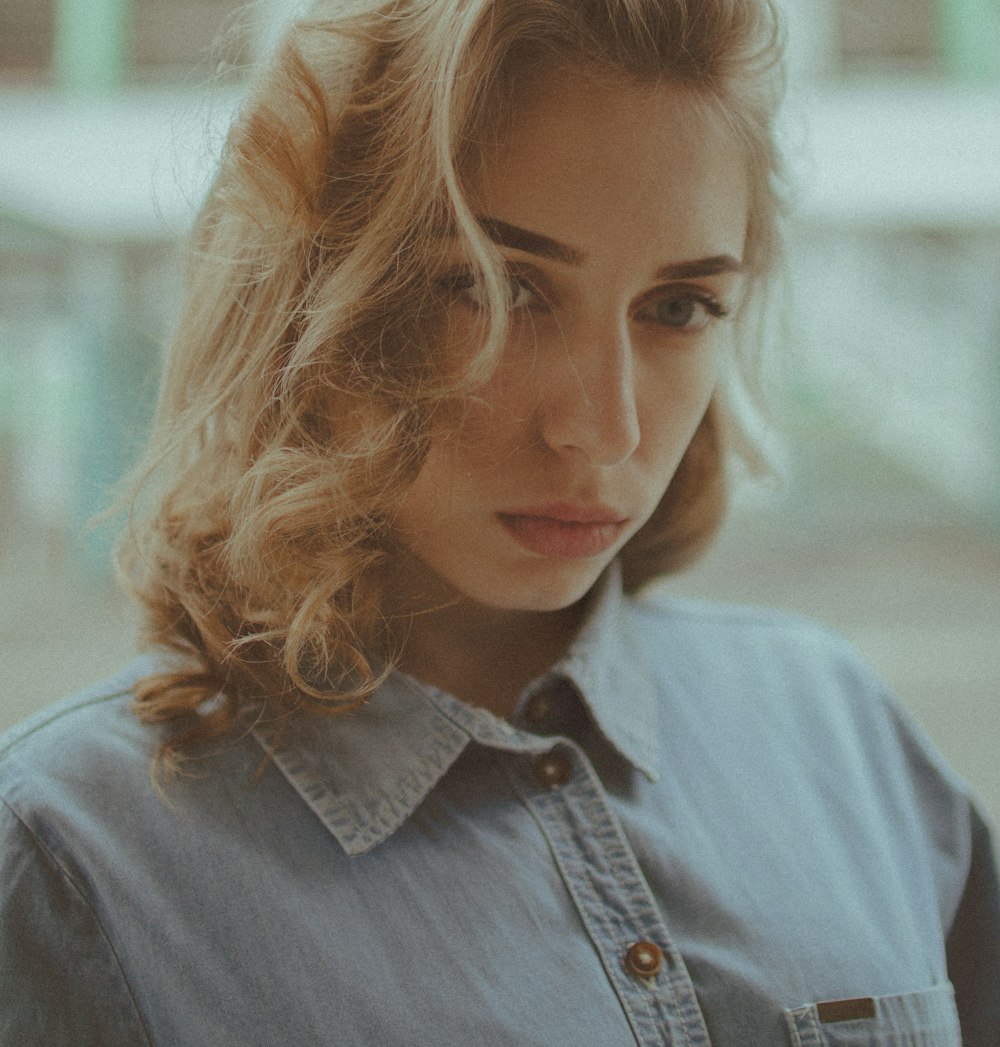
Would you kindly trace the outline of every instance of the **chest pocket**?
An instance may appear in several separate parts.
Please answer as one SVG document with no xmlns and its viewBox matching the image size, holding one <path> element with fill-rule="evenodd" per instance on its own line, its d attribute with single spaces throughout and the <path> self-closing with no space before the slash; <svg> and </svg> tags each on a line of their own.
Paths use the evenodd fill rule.
<svg viewBox="0 0 1000 1047">
<path fill-rule="evenodd" d="M 785 1012 L 793 1047 L 961 1047 L 961 1035 L 952 986 L 946 983 L 927 991 L 903 995 L 818 1003 Z"/>
</svg>

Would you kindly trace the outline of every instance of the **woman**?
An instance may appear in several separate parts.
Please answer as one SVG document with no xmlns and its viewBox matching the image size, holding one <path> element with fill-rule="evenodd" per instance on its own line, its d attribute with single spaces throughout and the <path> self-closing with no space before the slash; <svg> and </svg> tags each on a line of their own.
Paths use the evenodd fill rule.
<svg viewBox="0 0 1000 1047">
<path fill-rule="evenodd" d="M 762 612 L 639 599 L 637 589 L 688 562 L 710 539 L 724 506 L 723 451 L 741 446 L 726 397 L 746 358 L 761 288 L 778 260 L 778 165 L 773 139 L 780 34 L 769 0 L 394 0 L 299 23 L 236 123 L 196 232 L 188 301 L 173 348 L 124 564 L 143 608 L 153 657 L 14 733 L 4 752 L 4 1041 L 86 1044 L 937 1044 L 995 1044 L 1000 1021 L 998 904 L 988 835 L 966 791 L 842 642 L 811 625 Z"/>
</svg>

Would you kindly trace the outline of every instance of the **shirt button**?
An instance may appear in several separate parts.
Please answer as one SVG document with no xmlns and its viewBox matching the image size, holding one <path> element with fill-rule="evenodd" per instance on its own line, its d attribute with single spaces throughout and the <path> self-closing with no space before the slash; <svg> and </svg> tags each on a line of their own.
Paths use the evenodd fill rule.
<svg viewBox="0 0 1000 1047">
<path fill-rule="evenodd" d="M 528 700 L 524 710 L 525 719 L 532 725 L 536 727 L 541 727 L 552 721 L 555 715 L 556 707 L 552 696 L 546 693 L 538 693 Z"/>
<path fill-rule="evenodd" d="M 560 787 L 571 779 L 573 768 L 570 758 L 558 750 L 552 750 L 536 757 L 533 762 L 533 771 L 536 782 L 542 787 L 553 789 Z"/>
<path fill-rule="evenodd" d="M 627 949 L 624 960 L 624 965 L 628 973 L 635 977 L 647 979 L 655 977 L 661 969 L 663 964 L 663 952 L 656 944 L 646 940 L 642 940 L 633 944 Z"/>
</svg>

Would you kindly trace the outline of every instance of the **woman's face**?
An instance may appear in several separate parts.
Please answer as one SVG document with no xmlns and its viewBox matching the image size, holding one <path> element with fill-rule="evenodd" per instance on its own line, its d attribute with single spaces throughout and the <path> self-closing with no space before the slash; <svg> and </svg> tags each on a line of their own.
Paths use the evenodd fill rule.
<svg viewBox="0 0 1000 1047">
<path fill-rule="evenodd" d="M 472 193 L 477 216 L 507 264 L 514 299 L 509 340 L 492 378 L 443 422 L 398 517 L 401 583 L 418 591 L 463 597 L 495 610 L 548 611 L 566 608 L 585 595 L 605 567 L 655 510 L 710 400 L 724 356 L 733 349 L 734 325 L 726 316 L 737 311 L 745 278 L 741 271 L 748 217 L 748 178 L 740 151 L 721 123 L 678 86 L 643 86 L 573 73 L 541 79 L 500 144 L 488 151 Z M 482 332 L 482 294 L 454 242 L 443 239 L 441 291 L 448 297 L 445 351 L 465 351 Z"/>
</svg>

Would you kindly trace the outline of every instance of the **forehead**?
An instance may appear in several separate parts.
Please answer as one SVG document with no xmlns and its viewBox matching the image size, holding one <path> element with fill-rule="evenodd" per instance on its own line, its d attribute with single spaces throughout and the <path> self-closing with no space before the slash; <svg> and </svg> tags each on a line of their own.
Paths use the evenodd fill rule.
<svg viewBox="0 0 1000 1047">
<path fill-rule="evenodd" d="M 749 178 L 743 151 L 718 110 L 692 88 L 668 82 L 644 83 L 580 71 L 554 71 L 527 82 L 515 95 L 511 118 L 502 134 L 481 152 L 481 162 L 470 187 L 478 211 L 586 247 L 630 238 L 637 248 L 652 242 L 660 253 L 722 248 L 741 256 L 748 222 Z"/>
</svg>

